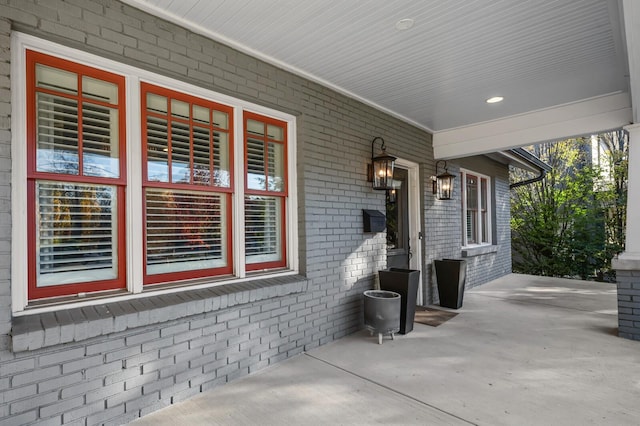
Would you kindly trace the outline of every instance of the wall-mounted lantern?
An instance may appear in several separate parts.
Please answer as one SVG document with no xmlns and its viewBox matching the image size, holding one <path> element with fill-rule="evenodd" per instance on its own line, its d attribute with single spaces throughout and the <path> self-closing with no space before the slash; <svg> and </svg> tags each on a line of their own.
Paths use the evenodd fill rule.
<svg viewBox="0 0 640 426">
<path fill-rule="evenodd" d="M 444 163 L 443 167 L 445 172 L 432 177 L 433 186 L 432 190 L 434 195 L 436 195 L 439 200 L 447 200 L 451 199 L 453 191 L 453 180 L 455 177 L 455 175 L 450 174 L 447 169 L 447 162 L 443 160 L 439 160 L 436 164 L 436 174 L 438 171 L 438 166 L 440 163 Z"/>
<path fill-rule="evenodd" d="M 396 157 L 387 154 L 384 139 L 380 137 L 375 137 L 372 142 L 371 156 L 372 164 L 368 164 L 368 181 L 372 183 L 373 190 L 389 190 L 393 189 L 393 174 Z M 377 140 L 381 140 L 381 150 L 380 154 L 374 157 L 374 145 Z"/>
</svg>

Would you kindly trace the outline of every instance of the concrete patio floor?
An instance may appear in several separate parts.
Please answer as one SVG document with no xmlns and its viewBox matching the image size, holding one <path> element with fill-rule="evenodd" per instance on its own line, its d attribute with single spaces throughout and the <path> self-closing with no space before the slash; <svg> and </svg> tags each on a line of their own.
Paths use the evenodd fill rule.
<svg viewBox="0 0 640 426">
<path fill-rule="evenodd" d="M 466 292 L 463 306 L 456 317 L 436 328 L 416 323 L 412 332 L 392 340 L 386 337 L 382 346 L 364 330 L 183 402 L 151 414 L 132 423 L 136 425 L 219 425 L 271 424 L 286 425 L 310 424 L 557 425 L 640 425 L 640 342 L 617 338 L 616 285 L 520 275 L 513 274 Z"/>
</svg>

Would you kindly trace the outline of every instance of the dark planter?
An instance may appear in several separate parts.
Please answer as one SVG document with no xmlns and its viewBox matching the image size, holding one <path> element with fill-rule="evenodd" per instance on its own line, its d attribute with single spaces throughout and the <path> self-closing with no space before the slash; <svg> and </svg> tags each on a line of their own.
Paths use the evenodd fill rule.
<svg viewBox="0 0 640 426">
<path fill-rule="evenodd" d="M 401 295 L 401 305 L 399 334 L 406 334 L 413 330 L 418 288 L 419 285 L 420 271 L 416 270 L 397 268 L 390 268 L 387 270 L 379 270 L 380 289 L 396 292 Z"/>
<path fill-rule="evenodd" d="M 462 306 L 466 279 L 466 261 L 461 259 L 443 259 L 439 260 L 434 260 L 438 292 L 441 306 L 449 308 L 458 309 Z"/>
<path fill-rule="evenodd" d="M 382 335 L 389 333 L 393 339 L 393 334 L 399 330 L 399 323 L 401 296 L 397 293 L 391 291 L 373 290 L 364 291 L 364 319 L 365 325 L 372 334 L 377 332 L 380 345 L 382 342 Z"/>
</svg>

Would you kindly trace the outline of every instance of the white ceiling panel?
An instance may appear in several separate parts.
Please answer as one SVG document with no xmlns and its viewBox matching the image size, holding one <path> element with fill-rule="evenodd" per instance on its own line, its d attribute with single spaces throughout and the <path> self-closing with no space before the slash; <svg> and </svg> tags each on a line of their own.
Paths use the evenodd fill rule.
<svg viewBox="0 0 640 426">
<path fill-rule="evenodd" d="M 127 0 L 127 3 L 193 28 L 248 52 L 258 53 L 262 58 L 316 80 L 395 114 L 432 131 L 440 131 L 628 90 L 628 72 L 616 1 L 606 0 L 467 1 L 375 0 Z M 401 32 L 395 26 L 398 21 L 407 18 L 414 19 L 414 26 Z M 484 100 L 495 95 L 505 96 L 501 104 L 487 105 Z"/>
</svg>

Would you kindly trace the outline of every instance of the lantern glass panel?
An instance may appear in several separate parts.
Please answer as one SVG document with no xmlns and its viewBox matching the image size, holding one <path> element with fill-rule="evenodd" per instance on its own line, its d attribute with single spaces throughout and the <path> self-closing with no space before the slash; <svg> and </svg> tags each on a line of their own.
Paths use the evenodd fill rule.
<svg viewBox="0 0 640 426">
<path fill-rule="evenodd" d="M 383 158 L 381 159 L 374 159 L 373 164 L 374 171 L 373 180 L 373 189 L 391 189 L 392 183 L 393 174 L 394 166 L 394 161 L 389 158 Z"/>
<path fill-rule="evenodd" d="M 438 199 L 445 200 L 451 199 L 451 194 L 452 190 L 453 182 L 452 183 L 453 177 L 450 175 L 442 175 L 437 177 L 437 193 Z"/>
</svg>

